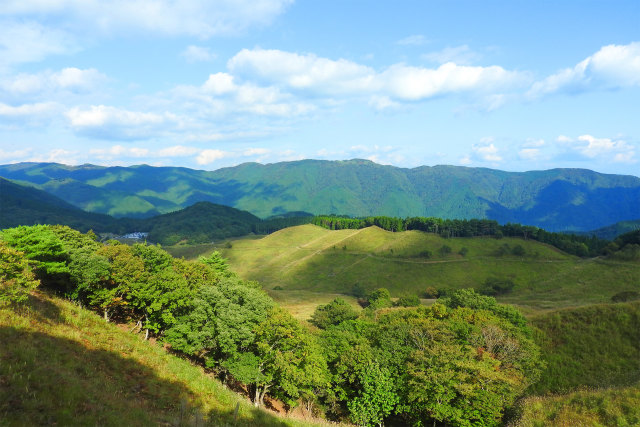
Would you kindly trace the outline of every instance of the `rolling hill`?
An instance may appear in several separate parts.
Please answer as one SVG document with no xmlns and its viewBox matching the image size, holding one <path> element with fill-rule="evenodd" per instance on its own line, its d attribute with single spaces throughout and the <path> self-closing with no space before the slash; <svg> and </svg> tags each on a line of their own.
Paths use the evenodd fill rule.
<svg viewBox="0 0 640 427">
<path fill-rule="evenodd" d="M 222 249 L 234 270 L 246 279 L 259 280 L 275 299 L 283 301 L 288 293 L 297 300 L 314 299 L 314 295 L 327 293 L 352 294 L 356 286 L 369 291 L 381 287 L 387 287 L 393 296 L 399 297 L 406 293 L 423 294 L 428 286 L 443 289 L 470 287 L 478 288 L 489 278 L 509 279 L 515 283 L 512 292 L 498 298 L 504 302 L 513 303 L 530 310 L 539 311 L 586 304 L 608 302 L 615 293 L 630 290 L 640 290 L 640 263 L 601 259 L 582 259 L 565 254 L 553 247 L 530 240 L 515 238 L 496 239 L 491 237 L 459 238 L 446 239 L 434 234 L 418 231 L 390 232 L 374 227 L 357 230 L 343 230 L 333 231 L 311 225 L 302 225 L 281 230 L 260 239 L 234 241 L 232 247 Z"/>
<path fill-rule="evenodd" d="M 91 165 L 69 166 L 51 163 L 25 163 L 0 166 L 0 176 L 20 182 L 28 182 L 76 206 L 89 211 L 117 216 L 146 217 L 169 212 L 203 201 L 235 207 L 263 218 L 294 211 L 322 214 L 334 213 L 353 216 L 382 215 L 402 217 L 415 216 L 432 216 L 444 218 L 490 218 L 502 223 L 513 222 L 538 226 L 550 231 L 589 231 L 621 221 L 634 220 L 640 218 L 640 178 L 632 176 L 610 175 L 577 169 L 560 169 L 516 173 L 489 169 L 448 166 L 421 167 L 409 169 L 381 165 L 365 160 L 331 161 L 304 160 L 269 164 L 246 163 L 238 166 L 211 171 L 172 167 L 154 167 L 143 165 L 127 167 L 104 167 Z"/>
</svg>

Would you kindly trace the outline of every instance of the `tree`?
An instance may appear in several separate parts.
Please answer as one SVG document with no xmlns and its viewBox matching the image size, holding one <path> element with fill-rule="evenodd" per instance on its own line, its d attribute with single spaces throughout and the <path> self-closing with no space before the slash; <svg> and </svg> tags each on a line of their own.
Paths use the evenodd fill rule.
<svg viewBox="0 0 640 427">
<path fill-rule="evenodd" d="M 199 260 L 202 263 L 211 267 L 215 271 L 219 274 L 224 277 L 229 277 L 233 274 L 229 269 L 228 260 L 222 257 L 221 253 L 217 251 L 213 251 L 208 257 L 200 257 Z"/>
<path fill-rule="evenodd" d="M 392 412 L 399 399 L 394 389 L 394 383 L 388 370 L 374 362 L 360 366 L 357 373 L 359 385 L 358 394 L 347 402 L 347 406 L 349 410 L 351 419 L 354 423 L 360 426 L 368 426 L 375 425 L 382 426 L 385 418 Z"/>
<path fill-rule="evenodd" d="M 380 288 L 373 291 L 367 296 L 368 307 L 375 311 L 377 309 L 391 307 L 392 305 L 391 297 L 389 291 L 385 288 Z"/>
<path fill-rule="evenodd" d="M 4 242 L 0 241 L 0 306 L 16 303 L 22 303 L 27 300 L 28 294 L 40 284 L 36 279 L 23 253 L 16 250 L 10 247 Z"/>
<path fill-rule="evenodd" d="M 319 328 L 325 329 L 332 325 L 336 325 L 348 320 L 355 320 L 358 316 L 358 312 L 342 298 L 337 298 L 328 304 L 319 306 L 317 307 L 312 316 L 310 322 Z"/>
<path fill-rule="evenodd" d="M 256 333 L 256 342 L 255 353 L 259 361 L 258 370 L 259 374 L 253 383 L 255 387 L 254 406 L 260 406 L 264 405 L 264 396 L 271 389 L 272 394 L 291 406 L 300 398 L 311 396 L 315 388 L 327 388 L 329 380 L 326 362 L 314 337 L 308 332 L 287 312 L 282 309 L 277 308 L 272 310 L 268 318 L 258 326 Z"/>
</svg>

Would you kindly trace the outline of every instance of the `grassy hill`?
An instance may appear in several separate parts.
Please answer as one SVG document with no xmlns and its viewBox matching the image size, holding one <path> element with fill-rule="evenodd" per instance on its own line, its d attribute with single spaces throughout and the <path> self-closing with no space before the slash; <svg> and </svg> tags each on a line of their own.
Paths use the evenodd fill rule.
<svg viewBox="0 0 640 427">
<path fill-rule="evenodd" d="M 51 163 L 25 163 L 0 166 L 0 176 L 33 184 L 85 210 L 122 217 L 147 217 L 180 209 L 202 201 L 235 207 L 263 218 L 295 211 L 323 214 L 335 213 L 353 216 L 381 215 L 401 217 L 416 216 L 431 216 L 445 218 L 491 218 L 503 223 L 512 222 L 538 226 L 550 231 L 589 231 L 620 221 L 637 218 L 640 201 L 640 177 L 609 175 L 578 169 L 559 169 L 518 173 L 487 169 L 452 166 L 421 167 L 409 169 L 381 165 L 365 160 L 331 161 L 303 160 L 264 165 L 252 163 L 211 171 L 192 170 L 184 168 L 139 166 L 123 167 L 103 167 L 91 165 L 69 166 Z"/>
<path fill-rule="evenodd" d="M 186 360 L 171 355 L 158 346 L 142 341 L 139 337 L 115 325 L 106 323 L 100 317 L 69 302 L 37 293 L 25 308 L 16 311 L 6 308 L 0 310 L 0 425 L 185 425 L 251 425 L 272 426 L 309 425 L 293 419 L 275 417 L 272 413 L 254 409 L 249 401 L 223 387 L 220 383 Z"/>
<path fill-rule="evenodd" d="M 604 227 L 592 231 L 587 233 L 582 233 L 589 235 L 595 235 L 596 237 L 608 240 L 613 240 L 617 237 L 623 234 L 636 230 L 640 230 L 640 219 L 637 220 L 623 221 Z"/>
<path fill-rule="evenodd" d="M 368 290 L 386 286 L 394 297 L 409 293 L 422 294 L 427 287 L 448 288 L 478 287 L 491 277 L 512 280 L 516 285 L 510 294 L 498 297 L 501 301 L 513 303 L 534 311 L 605 302 L 618 292 L 640 289 L 640 265 L 636 262 L 611 261 L 604 259 L 582 259 L 568 255 L 550 246 L 533 241 L 516 238 L 460 238 L 446 239 L 433 234 L 416 231 L 392 233 L 373 227 L 357 230 L 344 230 L 332 231 L 312 225 L 304 225 L 284 229 L 260 239 L 234 241 L 231 248 L 222 248 L 233 269 L 245 278 L 260 281 L 276 299 L 286 300 L 286 294 L 294 290 L 300 300 L 300 292 L 307 292 L 311 299 L 317 294 L 329 293 L 350 294 L 356 285 Z"/>
</svg>

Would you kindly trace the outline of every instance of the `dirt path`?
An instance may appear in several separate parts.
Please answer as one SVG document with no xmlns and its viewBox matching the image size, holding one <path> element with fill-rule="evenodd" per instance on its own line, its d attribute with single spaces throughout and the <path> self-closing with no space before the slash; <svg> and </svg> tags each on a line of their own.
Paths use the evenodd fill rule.
<svg viewBox="0 0 640 427">
<path fill-rule="evenodd" d="M 334 246 L 338 245 L 342 242 L 356 235 L 366 229 L 358 229 L 353 233 L 337 241 L 333 241 L 308 255 L 301 258 L 293 261 L 289 263 L 282 267 L 281 271 L 285 271 L 306 260 Z M 318 240 L 317 238 L 314 242 Z"/>
</svg>

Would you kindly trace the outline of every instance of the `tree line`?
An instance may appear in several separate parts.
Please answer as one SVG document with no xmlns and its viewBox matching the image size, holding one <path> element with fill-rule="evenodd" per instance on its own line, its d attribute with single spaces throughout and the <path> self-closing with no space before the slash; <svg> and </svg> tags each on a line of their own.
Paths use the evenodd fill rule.
<svg viewBox="0 0 640 427">
<path fill-rule="evenodd" d="M 592 236 L 587 236 L 550 232 L 537 227 L 511 223 L 500 225 L 497 221 L 488 219 L 446 219 L 431 217 L 412 217 L 404 219 L 394 217 L 376 216 L 361 218 L 353 218 L 338 216 L 317 216 L 312 219 L 313 224 L 332 230 L 349 229 L 358 229 L 373 226 L 377 226 L 385 230 L 395 232 L 411 230 L 418 230 L 438 234 L 445 238 L 491 236 L 496 238 L 509 237 L 519 237 L 534 240 L 554 246 L 561 250 L 570 254 L 582 257 L 595 256 L 605 253 L 604 249 L 611 242 Z"/>
<path fill-rule="evenodd" d="M 146 337 L 153 336 L 206 367 L 224 382 L 246 384 L 255 406 L 263 406 L 267 397 L 281 400 L 289 409 L 301 405 L 319 417 L 349 421 L 362 426 L 382 425 L 386 420 L 402 424 L 497 425 L 526 389 L 537 380 L 543 365 L 524 316 L 513 307 L 498 304 L 494 298 L 477 294 L 472 290 L 458 290 L 430 307 L 418 306 L 410 297 L 397 301 L 393 309 L 389 292 L 381 288 L 365 294 L 365 309 L 357 311 L 340 298 L 315 310 L 309 325 L 298 321 L 274 302 L 256 283 L 238 279 L 218 252 L 194 261 L 173 258 L 159 246 L 143 244 L 126 245 L 113 241 L 99 243 L 93 233 L 84 234 L 65 226 L 39 226 L 4 229 L 0 237 L 0 304 L 19 304 L 39 284 L 99 313 L 107 321 L 127 322 Z"/>
</svg>

